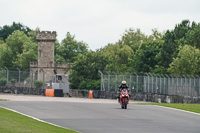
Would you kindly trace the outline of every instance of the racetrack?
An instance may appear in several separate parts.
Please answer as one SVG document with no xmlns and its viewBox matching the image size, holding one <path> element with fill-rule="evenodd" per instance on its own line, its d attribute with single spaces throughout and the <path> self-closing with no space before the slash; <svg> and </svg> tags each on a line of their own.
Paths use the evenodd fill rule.
<svg viewBox="0 0 200 133">
<path fill-rule="evenodd" d="M 120 133 L 124 132 L 129 133 L 175 133 L 200 133 L 200 115 L 193 114 L 185 112 L 173 110 L 156 106 L 150 105 L 139 105 L 129 104 L 127 110 L 121 109 L 119 104 L 115 103 L 94 103 L 68 102 L 64 102 L 56 101 L 58 102 L 50 101 L 0 101 L 0 106 L 6 107 L 31 116 L 41 119 L 45 121 L 49 122 L 84 133 Z"/>
</svg>

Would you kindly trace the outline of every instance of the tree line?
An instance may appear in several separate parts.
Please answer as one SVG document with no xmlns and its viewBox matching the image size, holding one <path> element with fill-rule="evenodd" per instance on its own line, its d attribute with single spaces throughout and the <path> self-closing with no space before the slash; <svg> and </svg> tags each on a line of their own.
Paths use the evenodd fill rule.
<svg viewBox="0 0 200 133">
<path fill-rule="evenodd" d="M 153 29 L 151 35 L 146 35 L 139 29 L 127 29 L 116 43 L 108 43 L 106 46 L 95 51 L 89 50 L 87 43 L 75 39 L 75 36 L 67 32 L 66 36 L 60 43 L 56 40 L 55 45 L 55 62 L 67 62 L 72 64 L 70 77 L 71 89 L 100 89 L 100 75 L 97 70 L 104 72 L 127 73 L 131 73 L 135 72 L 140 73 L 173 74 L 200 74 L 200 33 L 200 23 L 192 22 L 188 20 L 184 20 L 180 23 L 175 25 L 174 29 L 163 32 Z M 0 69 L 6 67 L 10 69 L 16 69 L 16 66 L 22 70 L 26 70 L 29 69 L 29 62 L 37 61 L 37 43 L 35 39 L 36 33 L 40 29 L 32 30 L 23 24 L 14 22 L 11 26 L 6 25 L 0 28 Z"/>
</svg>

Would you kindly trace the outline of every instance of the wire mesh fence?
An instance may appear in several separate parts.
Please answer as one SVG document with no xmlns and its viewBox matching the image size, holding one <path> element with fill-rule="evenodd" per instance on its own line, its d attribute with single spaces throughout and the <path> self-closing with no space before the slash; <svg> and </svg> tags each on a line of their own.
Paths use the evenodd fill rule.
<svg viewBox="0 0 200 133">
<path fill-rule="evenodd" d="M 0 86 L 2 86 L 4 84 L 12 84 L 17 87 L 26 87 L 28 86 L 32 88 L 34 85 L 34 81 L 37 80 L 37 74 L 32 72 L 33 71 L 19 71 L 21 70 L 16 71 L 12 71 L 7 69 L 8 70 L 0 70 Z M 44 82 L 44 78 L 43 79 L 43 84 Z M 42 75 L 44 76 L 44 74 Z"/>
<path fill-rule="evenodd" d="M 163 95 L 172 95 L 188 97 L 199 97 L 200 95 L 200 79 L 199 75 L 177 75 L 157 74 L 151 74 L 147 73 L 142 75 L 136 74 L 138 73 L 125 75 L 121 74 L 108 74 L 110 73 L 105 74 L 101 73 L 101 91 L 117 91 L 118 87 L 121 83 L 122 79 L 126 81 L 130 91 L 132 92 L 139 93 L 147 93 Z"/>
</svg>

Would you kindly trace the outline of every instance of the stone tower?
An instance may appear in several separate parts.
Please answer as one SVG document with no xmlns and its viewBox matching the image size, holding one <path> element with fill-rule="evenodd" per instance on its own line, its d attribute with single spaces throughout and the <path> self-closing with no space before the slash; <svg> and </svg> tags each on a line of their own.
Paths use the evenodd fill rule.
<svg viewBox="0 0 200 133">
<path fill-rule="evenodd" d="M 33 80 L 44 80 L 45 83 L 48 83 L 52 81 L 55 81 L 56 75 L 69 75 L 69 72 L 66 72 L 65 69 L 70 67 L 70 64 L 68 63 L 59 63 L 55 64 L 54 61 L 54 44 L 56 40 L 56 33 L 54 30 L 53 32 L 47 31 L 41 31 L 43 32 L 38 32 L 36 35 L 36 39 L 38 43 L 38 58 L 37 62 L 31 62 L 30 64 L 30 68 L 33 74 Z M 67 80 L 66 82 L 68 82 Z"/>
<path fill-rule="evenodd" d="M 56 40 L 56 33 L 54 30 L 53 32 L 47 31 L 41 31 L 43 32 L 38 32 L 36 36 L 36 40 L 38 41 L 38 73 L 38 80 L 44 80 L 42 79 L 45 78 L 45 81 L 53 80 L 50 78 L 52 78 L 54 66 L 54 44 Z M 45 71 L 45 77 L 44 78 L 43 76 L 43 71 Z M 40 70 L 41 69 L 43 70 Z"/>
<path fill-rule="evenodd" d="M 36 36 L 36 40 L 38 41 L 38 67 L 54 67 L 54 44 L 56 40 L 56 31 L 52 32 L 46 31 L 48 32 L 43 31 L 42 32 L 38 32 Z"/>
</svg>

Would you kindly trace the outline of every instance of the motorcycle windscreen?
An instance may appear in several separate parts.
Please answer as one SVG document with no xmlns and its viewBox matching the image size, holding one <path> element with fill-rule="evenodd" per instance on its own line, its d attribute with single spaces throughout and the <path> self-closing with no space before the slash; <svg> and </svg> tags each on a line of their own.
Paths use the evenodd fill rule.
<svg viewBox="0 0 200 133">
<path fill-rule="evenodd" d="M 123 92 L 125 96 L 127 92 L 125 88 L 123 91 Z"/>
</svg>

